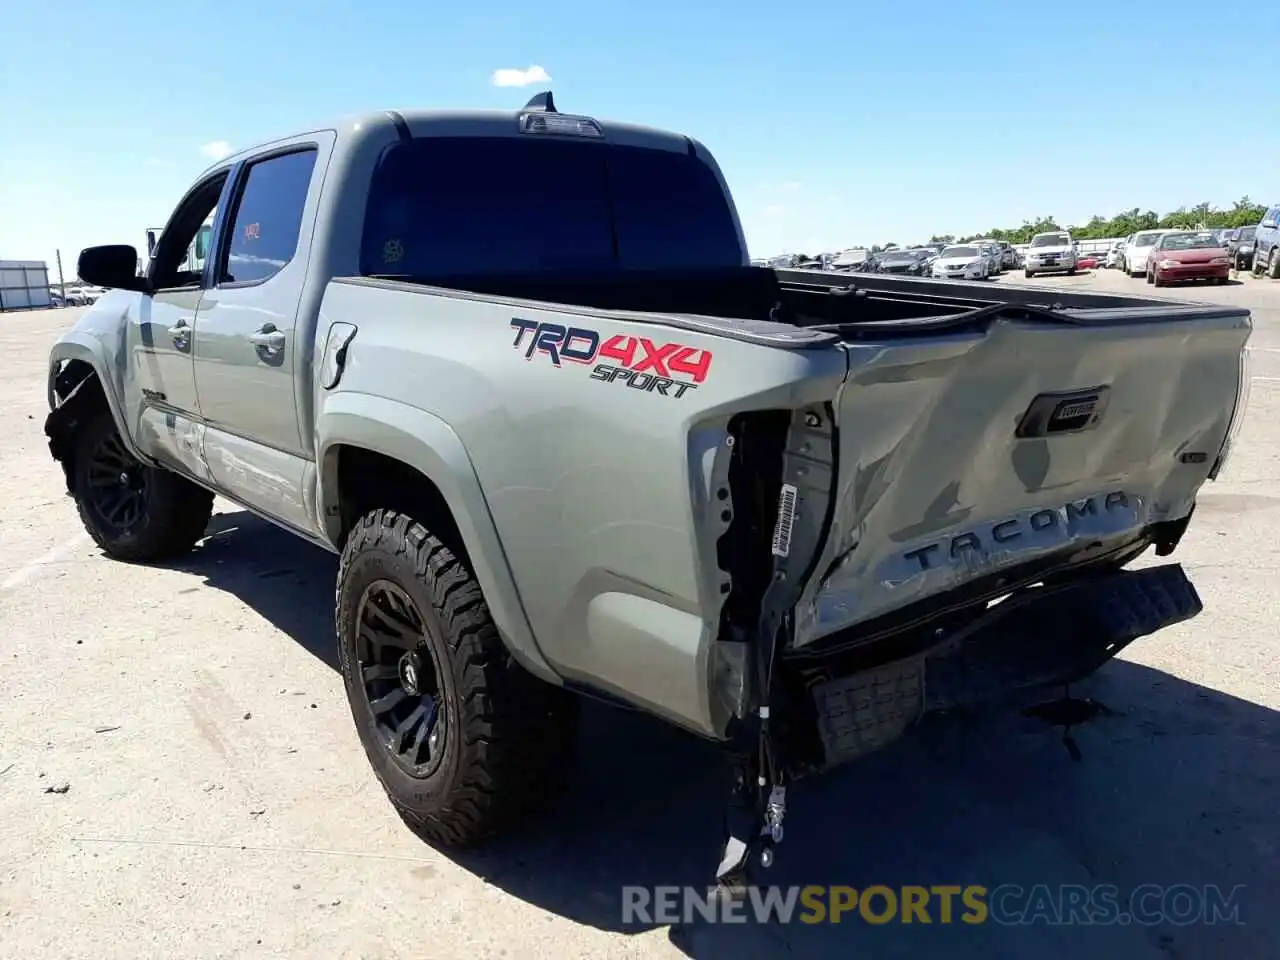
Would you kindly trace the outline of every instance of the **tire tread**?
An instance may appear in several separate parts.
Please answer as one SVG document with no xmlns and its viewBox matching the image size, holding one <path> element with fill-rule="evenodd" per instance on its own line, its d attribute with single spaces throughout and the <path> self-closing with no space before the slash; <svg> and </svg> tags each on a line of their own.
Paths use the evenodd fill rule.
<svg viewBox="0 0 1280 960">
<path fill-rule="evenodd" d="M 355 598 L 344 595 L 345 576 L 355 558 L 366 551 L 381 549 L 403 559 L 427 588 L 443 631 L 443 640 L 456 684 L 456 715 L 458 758 L 455 777 L 440 805 L 428 810 L 404 801 L 379 772 L 379 781 L 404 820 L 428 841 L 458 848 L 484 842 L 544 804 L 567 767 L 575 731 L 576 707 L 571 694 L 532 676 L 512 658 L 493 622 L 477 581 L 458 557 L 420 523 L 392 509 L 375 509 L 361 518 L 344 545 L 335 599 L 338 624 L 347 624 Z"/>
</svg>

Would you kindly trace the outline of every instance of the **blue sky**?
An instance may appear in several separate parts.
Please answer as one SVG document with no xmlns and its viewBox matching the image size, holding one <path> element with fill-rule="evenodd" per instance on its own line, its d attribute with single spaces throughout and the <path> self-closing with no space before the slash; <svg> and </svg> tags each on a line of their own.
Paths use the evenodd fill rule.
<svg viewBox="0 0 1280 960">
<path fill-rule="evenodd" d="M 715 151 L 734 191 L 754 255 L 926 238 L 933 233 L 967 233 L 1047 214 L 1071 222 L 1137 205 L 1162 211 L 1206 200 L 1224 206 L 1243 194 L 1268 203 L 1280 197 L 1280 129 L 1272 80 L 1264 102 L 1248 89 L 1258 74 L 1275 76 L 1280 10 L 1247 3 L 1237 15 L 1186 0 L 986 3 L 975 0 L 891 2 L 598 2 L 361 3 L 225 0 L 204 4 L 59 0 L 5 5 L 0 53 L 0 259 L 51 259 L 58 247 L 71 274 L 80 247 L 103 242 L 144 243 L 144 228 L 162 224 L 184 189 L 219 149 L 238 148 L 364 108 L 431 107 L 517 108 L 536 90 L 550 86 L 562 110 L 666 127 L 695 136 Z M 494 71 L 538 66 L 552 79 L 523 88 L 494 85 Z"/>
</svg>

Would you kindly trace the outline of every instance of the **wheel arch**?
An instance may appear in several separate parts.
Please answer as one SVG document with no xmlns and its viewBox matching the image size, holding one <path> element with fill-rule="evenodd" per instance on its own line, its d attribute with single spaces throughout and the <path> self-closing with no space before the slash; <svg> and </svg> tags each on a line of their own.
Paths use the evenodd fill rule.
<svg viewBox="0 0 1280 960">
<path fill-rule="evenodd" d="M 494 622 L 508 649 L 525 668 L 548 682 L 561 683 L 537 646 L 495 524 L 472 463 L 460 438 L 445 421 L 416 407 L 367 394 L 348 392 L 326 396 L 317 420 L 318 518 L 323 534 L 335 549 L 341 550 L 354 522 L 370 508 L 389 507 L 407 511 L 455 550 L 477 578 Z"/>
<path fill-rule="evenodd" d="M 57 342 L 51 350 L 47 375 L 46 396 L 50 411 L 44 423 L 52 457 L 62 464 L 70 487 L 75 432 L 88 418 L 103 410 L 109 411 L 125 446 L 133 456 L 144 462 L 150 461 L 141 455 L 127 426 L 122 397 L 115 381 L 103 373 L 111 368 L 92 341 L 85 342 L 67 337 Z"/>
</svg>

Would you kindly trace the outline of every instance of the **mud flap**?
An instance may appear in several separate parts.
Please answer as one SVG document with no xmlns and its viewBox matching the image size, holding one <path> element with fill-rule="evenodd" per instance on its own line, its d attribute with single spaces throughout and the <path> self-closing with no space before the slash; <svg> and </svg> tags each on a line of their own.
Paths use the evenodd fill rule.
<svg viewBox="0 0 1280 960">
<path fill-rule="evenodd" d="M 969 629 L 922 654 L 851 675 L 821 682 L 810 688 L 826 767 L 843 763 L 892 743 L 926 712 L 995 702 L 1035 689 L 1075 682 L 1093 673 L 1134 640 L 1200 614 L 1203 603 L 1179 564 L 1173 564 L 1133 571 L 1121 571 L 1061 587 L 1036 587 L 993 607 Z"/>
</svg>

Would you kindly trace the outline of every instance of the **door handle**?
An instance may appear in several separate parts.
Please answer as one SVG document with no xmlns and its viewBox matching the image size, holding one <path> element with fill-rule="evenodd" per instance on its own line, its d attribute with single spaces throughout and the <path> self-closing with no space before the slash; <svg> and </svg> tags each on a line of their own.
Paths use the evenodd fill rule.
<svg viewBox="0 0 1280 960">
<path fill-rule="evenodd" d="M 185 349 L 188 345 L 192 329 L 187 318 L 179 318 L 174 325 L 168 328 L 169 333 L 175 346 L 180 349 Z"/>
<path fill-rule="evenodd" d="M 249 336 L 249 341 L 257 348 L 269 356 L 274 355 L 282 351 L 285 345 L 285 334 L 275 328 L 274 324 L 267 323 Z"/>
</svg>

